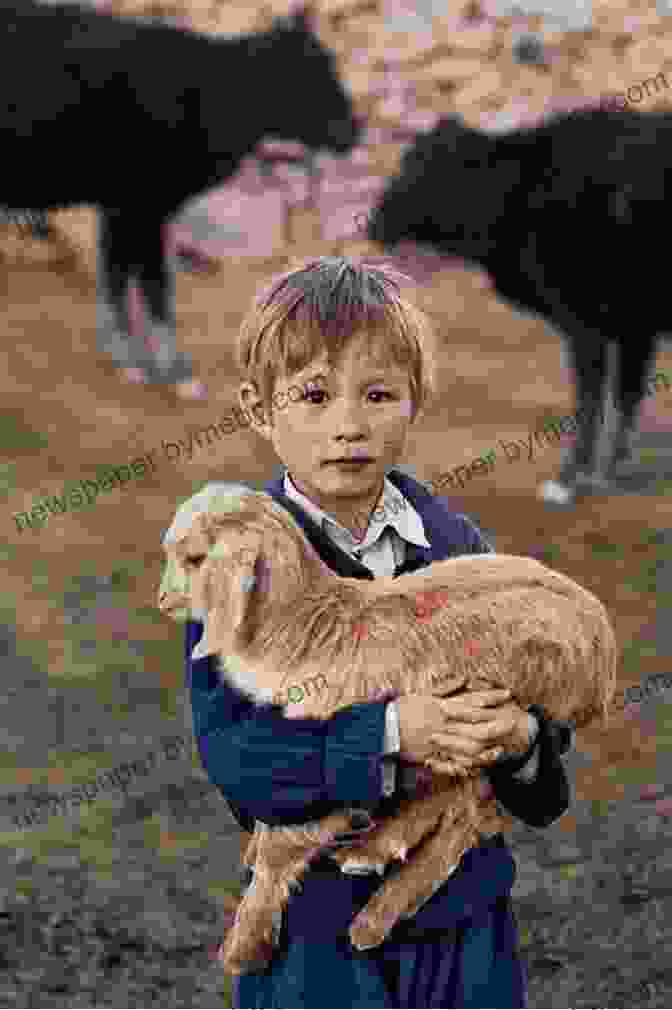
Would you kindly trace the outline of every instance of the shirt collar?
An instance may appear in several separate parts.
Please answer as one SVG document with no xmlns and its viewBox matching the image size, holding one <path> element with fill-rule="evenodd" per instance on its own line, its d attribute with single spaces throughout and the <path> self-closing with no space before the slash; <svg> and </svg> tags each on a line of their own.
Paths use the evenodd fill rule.
<svg viewBox="0 0 672 1010">
<path fill-rule="evenodd" d="M 363 540 L 357 540 L 352 533 L 298 490 L 294 484 L 287 469 L 284 477 L 283 486 L 284 494 L 302 508 L 317 525 L 336 543 L 343 546 L 349 552 L 356 550 L 361 553 L 377 542 L 388 525 L 393 527 L 400 537 L 408 542 L 424 548 L 432 548 L 426 537 L 423 523 L 419 514 L 395 486 L 385 476 L 382 493 L 370 518 Z"/>
</svg>

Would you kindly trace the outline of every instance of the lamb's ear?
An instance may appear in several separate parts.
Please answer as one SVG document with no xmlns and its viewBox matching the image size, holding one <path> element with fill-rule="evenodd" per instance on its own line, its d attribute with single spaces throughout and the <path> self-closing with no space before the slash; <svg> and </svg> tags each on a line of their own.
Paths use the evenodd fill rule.
<svg viewBox="0 0 672 1010">
<path fill-rule="evenodd" d="M 255 567 L 261 551 L 253 549 L 241 549 L 232 557 L 222 544 L 216 544 L 209 550 L 206 561 L 209 581 L 207 626 L 210 645 L 217 651 L 226 648 L 234 649 L 234 644 L 247 615 L 257 584 L 255 574 Z"/>
</svg>

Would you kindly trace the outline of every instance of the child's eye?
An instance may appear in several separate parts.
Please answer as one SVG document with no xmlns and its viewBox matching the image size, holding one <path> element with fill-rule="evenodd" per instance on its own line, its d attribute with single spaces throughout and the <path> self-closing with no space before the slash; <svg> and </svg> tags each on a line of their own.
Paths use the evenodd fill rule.
<svg viewBox="0 0 672 1010">
<path fill-rule="evenodd" d="M 313 390 L 307 390 L 304 394 L 302 398 L 304 400 L 310 399 L 310 402 L 315 403 L 315 401 L 311 398 L 317 396 L 322 396 L 326 395 L 324 390 L 315 389 Z"/>
<path fill-rule="evenodd" d="M 307 400 L 315 396 L 325 396 L 327 395 L 325 390 L 315 389 L 315 390 L 307 390 L 303 397 L 303 400 Z M 378 390 L 373 390 L 368 394 L 371 396 L 386 397 L 391 400 L 394 399 L 394 395 L 386 391 Z M 311 399 L 310 402 L 315 403 L 316 405 L 320 405 L 325 401 L 316 401 Z"/>
</svg>

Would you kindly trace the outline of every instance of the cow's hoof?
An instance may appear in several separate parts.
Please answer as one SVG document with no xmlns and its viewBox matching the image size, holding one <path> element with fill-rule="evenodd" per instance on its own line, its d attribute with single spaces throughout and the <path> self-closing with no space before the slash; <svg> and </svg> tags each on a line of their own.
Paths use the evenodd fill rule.
<svg viewBox="0 0 672 1010">
<path fill-rule="evenodd" d="M 604 474 L 596 471 L 588 473 L 578 473 L 576 479 L 576 487 L 577 493 L 582 495 L 599 494 L 607 494 L 613 491 L 613 486 Z"/>
<path fill-rule="evenodd" d="M 132 384 L 147 384 L 148 378 L 146 371 L 144 369 L 135 367 L 131 368 L 126 368 L 122 369 L 122 375 L 126 381 Z"/>
<path fill-rule="evenodd" d="M 611 462 L 606 469 L 605 476 L 607 480 L 616 481 L 620 479 L 630 478 L 638 473 L 641 468 L 641 464 L 637 454 L 633 453 L 618 459 Z"/>
<path fill-rule="evenodd" d="M 576 496 L 576 490 L 573 486 L 550 480 L 544 482 L 540 486 L 538 492 L 538 498 L 551 507 L 564 508 L 570 507 L 575 504 Z"/>
<path fill-rule="evenodd" d="M 171 356 L 166 354 L 164 349 L 164 361 L 162 362 L 155 357 L 149 357 L 144 367 L 150 384 L 169 386 L 187 386 L 195 382 L 193 375 L 193 366 L 189 354 L 178 352 Z"/>
</svg>

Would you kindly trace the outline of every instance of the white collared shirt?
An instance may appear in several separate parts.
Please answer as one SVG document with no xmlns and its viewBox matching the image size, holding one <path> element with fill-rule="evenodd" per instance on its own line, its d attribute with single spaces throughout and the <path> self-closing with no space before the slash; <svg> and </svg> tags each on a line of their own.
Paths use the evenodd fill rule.
<svg viewBox="0 0 672 1010">
<path fill-rule="evenodd" d="M 386 477 L 381 495 L 374 509 L 364 536 L 358 541 L 352 533 L 298 490 L 287 471 L 284 478 L 283 492 L 307 513 L 334 543 L 352 557 L 364 564 L 375 575 L 394 575 L 395 567 L 404 563 L 406 555 L 405 543 L 409 542 L 429 550 L 432 546 L 427 539 L 421 517 L 413 507 Z"/>
</svg>

